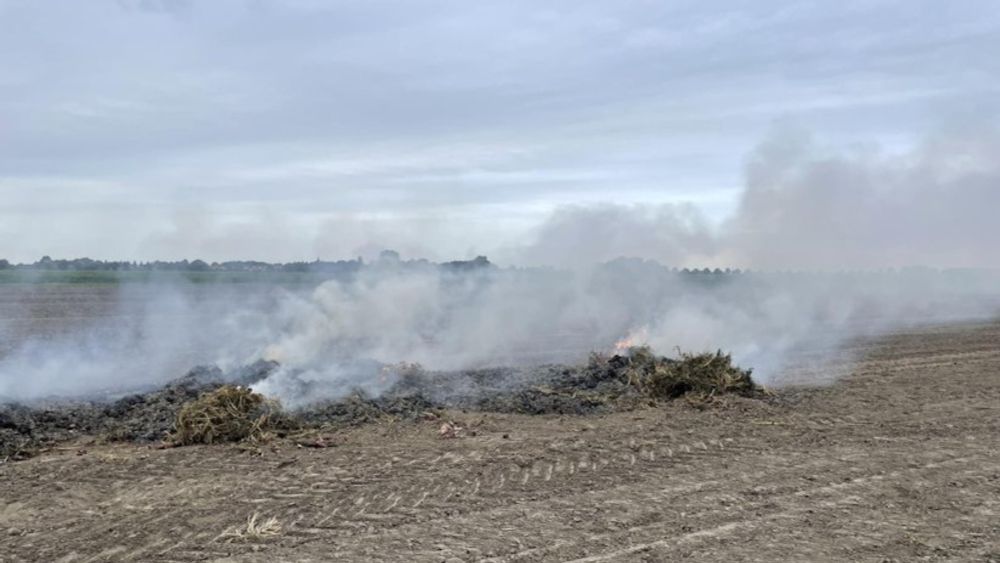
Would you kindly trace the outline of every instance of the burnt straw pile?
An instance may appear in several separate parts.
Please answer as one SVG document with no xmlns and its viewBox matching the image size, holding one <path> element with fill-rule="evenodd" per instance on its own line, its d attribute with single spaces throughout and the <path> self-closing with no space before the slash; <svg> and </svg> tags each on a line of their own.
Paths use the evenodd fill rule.
<svg viewBox="0 0 1000 563">
<path fill-rule="evenodd" d="M 145 393 L 127 395 L 112 401 L 102 400 L 27 404 L 0 404 L 0 461 L 27 457 L 56 443 L 68 441 L 81 436 L 93 436 L 108 441 L 159 442 L 167 438 L 174 431 L 178 414 L 183 407 L 205 394 L 220 388 L 227 384 L 245 386 L 265 378 L 279 366 L 274 362 L 260 361 L 229 373 L 212 366 L 196 367 L 183 376 L 158 389 Z"/>
<path fill-rule="evenodd" d="M 161 388 L 144 394 L 129 395 L 110 402 L 82 402 L 47 405 L 0 405 L 0 461 L 27 457 L 54 444 L 85 435 L 105 440 L 159 443 L 171 446 L 217 442 L 258 441 L 284 436 L 303 429 L 354 426 L 391 418 L 398 420 L 418 420 L 431 411 L 446 409 L 502 413 L 583 415 L 632 409 L 678 398 L 700 408 L 728 395 L 755 397 L 762 391 L 751 378 L 751 371 L 734 365 L 729 355 L 721 353 L 680 354 L 675 359 L 656 355 L 647 347 L 635 347 L 617 354 L 593 354 L 586 364 L 499 368 L 458 371 L 427 371 L 414 364 L 387 370 L 394 377 L 390 388 L 376 397 L 359 390 L 334 400 L 309 403 L 309 396 L 297 397 L 295 403 L 307 405 L 287 412 L 277 402 L 252 391 L 252 386 L 280 370 L 276 362 L 261 361 L 226 374 L 214 367 L 200 367 Z"/>
</svg>

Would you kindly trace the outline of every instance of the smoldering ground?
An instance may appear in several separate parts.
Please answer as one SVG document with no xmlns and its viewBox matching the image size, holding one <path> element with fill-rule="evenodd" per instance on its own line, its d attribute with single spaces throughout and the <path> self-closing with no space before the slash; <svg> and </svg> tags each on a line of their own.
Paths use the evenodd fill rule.
<svg viewBox="0 0 1000 563">
<path fill-rule="evenodd" d="M 356 279 L 328 281 L 308 291 L 274 287 L 240 288 L 154 288 L 156 296 L 137 309 L 47 341 L 30 340 L 6 355 L 2 363 L 2 396 L 19 400 L 111 394 L 162 384 L 197 363 L 217 363 L 227 369 L 262 359 L 277 361 L 281 367 L 254 388 L 293 406 L 347 395 L 359 389 L 374 397 L 396 383 L 396 372 L 385 367 L 413 361 L 430 370 L 463 370 L 475 368 L 583 362 L 590 351 L 608 351 L 622 338 L 667 353 L 676 348 L 694 351 L 722 349 L 732 351 L 738 364 L 754 368 L 759 383 L 771 384 L 787 362 L 803 351 L 830 357 L 845 339 L 889 331 L 902 325 L 989 317 L 997 313 L 996 277 L 979 271 L 944 273 L 928 270 L 858 274 L 792 274 L 680 272 L 649 261 L 620 259 L 585 272 L 486 268 L 472 271 L 444 271 L 434 266 L 367 268 Z M 148 295 L 148 286 L 123 290 Z"/>
<path fill-rule="evenodd" d="M 421 275 L 389 274 L 347 288 L 329 283 L 278 315 L 288 315 L 290 330 L 276 337 L 264 354 L 287 367 L 259 388 L 297 402 L 281 384 L 284 373 L 300 378 L 302 366 L 308 366 L 308 379 L 351 385 L 358 381 L 337 363 L 354 354 L 388 363 L 413 361 L 432 369 L 458 370 L 477 367 L 583 361 L 589 351 L 607 351 L 623 339 L 634 345 L 650 344 L 660 352 L 730 350 L 739 364 L 755 368 L 755 377 L 764 384 L 774 383 L 788 361 L 810 357 L 815 364 L 836 356 L 839 344 L 858 336 L 875 336 L 907 325 L 993 317 L 1000 311 L 994 291 L 997 277 L 973 272 L 947 274 L 920 270 L 874 274 L 831 275 L 688 273 L 674 271 L 652 262 L 619 259 L 586 273 L 501 271 L 451 279 L 434 274 Z"/>
</svg>

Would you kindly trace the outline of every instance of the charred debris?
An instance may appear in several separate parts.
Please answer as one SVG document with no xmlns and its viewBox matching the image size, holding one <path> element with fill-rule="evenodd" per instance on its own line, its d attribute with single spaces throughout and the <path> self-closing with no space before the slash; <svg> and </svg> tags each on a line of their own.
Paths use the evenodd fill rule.
<svg viewBox="0 0 1000 563">
<path fill-rule="evenodd" d="M 358 391 L 340 399 L 317 402 L 294 410 L 284 410 L 277 402 L 252 391 L 251 386 L 279 370 L 277 362 L 261 361 L 226 374 L 217 367 L 196 367 L 184 376 L 150 392 L 126 396 L 110 402 L 85 402 L 24 405 L 0 404 L 0 461 L 23 459 L 54 445 L 82 436 L 93 436 L 106 441 L 144 442 L 169 446 L 223 442 L 262 441 L 316 428 L 344 428 L 388 419 L 413 420 L 450 409 L 499 413 L 581 415 L 619 411 L 679 399 L 700 409 L 726 396 L 758 397 L 763 391 L 752 379 L 750 370 L 734 365 L 730 356 L 721 352 L 693 354 L 681 353 L 675 358 L 656 355 L 648 347 L 634 347 L 616 354 L 593 354 L 585 364 L 539 366 L 528 368 L 496 368 L 448 372 L 427 371 L 415 365 L 386 366 L 394 379 L 390 389 L 376 397 Z"/>
</svg>

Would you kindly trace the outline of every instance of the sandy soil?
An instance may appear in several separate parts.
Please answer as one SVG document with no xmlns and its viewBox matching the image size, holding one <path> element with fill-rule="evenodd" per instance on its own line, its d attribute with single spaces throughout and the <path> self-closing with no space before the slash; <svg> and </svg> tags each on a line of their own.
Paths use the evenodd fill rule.
<svg viewBox="0 0 1000 563">
<path fill-rule="evenodd" d="M 327 437 L 336 446 L 317 450 L 278 442 L 257 453 L 229 445 L 158 450 L 127 445 L 101 446 L 80 442 L 27 461 L 0 465 L 0 561 L 678 561 L 1000 561 L 1000 324 L 983 324 L 921 330 L 855 346 L 859 361 L 848 378 L 823 389 L 783 390 L 773 402 L 735 398 L 724 407 L 699 411 L 682 404 L 598 417 L 540 417 L 454 413 L 454 419 L 467 430 L 464 438 L 440 439 L 440 421 L 372 425 Z M 239 538 L 224 533 L 243 526 L 254 513 L 281 524 L 273 535 Z"/>
</svg>

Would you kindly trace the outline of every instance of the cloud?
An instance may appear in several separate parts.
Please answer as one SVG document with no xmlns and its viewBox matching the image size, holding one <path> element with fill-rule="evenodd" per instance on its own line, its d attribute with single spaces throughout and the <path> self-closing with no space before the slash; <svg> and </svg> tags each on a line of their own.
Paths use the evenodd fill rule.
<svg viewBox="0 0 1000 563">
<path fill-rule="evenodd" d="M 206 204 L 227 214 L 256 203 L 301 219 L 301 229 L 312 229 L 310 212 L 439 216 L 457 211 L 491 220 L 500 205 L 513 212 L 500 220 L 513 224 L 517 207 L 552 208 L 569 202 L 588 203 L 612 193 L 618 203 L 728 200 L 740 183 L 740 160 L 776 118 L 789 118 L 838 145 L 859 138 L 887 144 L 904 143 L 965 107 L 996 114 L 1000 82 L 996 59 L 1000 20 L 987 0 L 954 4 L 890 1 L 804 5 L 770 1 L 747 3 L 560 2 L 543 5 L 522 0 L 495 5 L 452 1 L 333 3 L 324 2 L 131 0 L 85 3 L 41 1 L 0 4 L 0 113 L 3 119 L 0 183 L 24 182 L 19 189 L 31 199 L 33 181 L 62 182 L 98 214 L 127 203 L 130 212 L 151 213 L 150 227 L 114 225 L 115 233 L 140 242 L 171 221 L 174 205 Z M 77 255 L 99 255 L 108 236 L 76 232 L 70 245 L 54 230 L 0 245 L 0 255 L 27 260 L 56 247 Z M 140 247 L 119 245 L 117 257 L 152 259 Z M 731 200 L 706 211 L 713 222 L 734 205 Z M 127 185 L 126 196 L 85 186 Z M 0 222 L 9 224 L 23 210 L 6 206 Z M 476 247 L 489 245 L 492 233 L 478 237 Z M 23 206 L 44 207 L 45 194 Z"/>
</svg>

